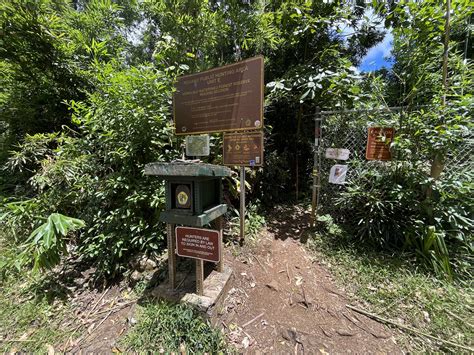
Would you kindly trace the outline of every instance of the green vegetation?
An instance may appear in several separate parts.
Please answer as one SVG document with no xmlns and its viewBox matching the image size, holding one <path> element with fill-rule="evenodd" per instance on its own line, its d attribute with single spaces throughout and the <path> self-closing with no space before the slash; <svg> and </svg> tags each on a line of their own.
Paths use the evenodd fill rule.
<svg viewBox="0 0 474 355">
<path fill-rule="evenodd" d="M 405 106 L 407 115 L 386 119 L 358 121 L 362 124 L 391 124 L 399 132 L 391 146 L 396 159 L 387 170 L 368 167 L 361 179 L 348 182 L 353 185 L 344 196 L 351 204 L 345 206 L 348 225 L 367 226 L 374 218 L 353 213 L 366 203 L 368 187 L 383 208 L 375 213 L 378 223 L 397 219 L 409 208 L 411 222 L 389 238 L 419 254 L 422 260 L 449 278 L 467 266 L 457 255 L 472 253 L 472 203 L 456 204 L 471 193 L 472 186 L 465 177 L 444 173 L 447 160 L 468 137 L 471 129 L 473 72 L 465 47 L 470 8 L 465 1 L 453 1 L 452 7 L 456 14 L 450 21 L 448 33 L 444 18 L 445 8 L 434 1 L 363 5 L 306 1 L 220 2 L 197 0 L 128 2 L 96 1 L 73 2 L 42 0 L 34 4 L 19 0 L 10 0 L 0 4 L 2 33 L 0 67 L 3 85 L 0 94 L 1 126 L 2 194 L 5 198 L 1 211 L 3 228 L 12 232 L 11 250 L 38 250 L 27 237 L 51 215 L 57 213 L 84 221 L 86 227 L 59 237 L 77 245 L 78 254 L 98 266 L 98 272 L 107 275 L 121 275 L 129 258 L 138 252 L 153 253 L 164 248 L 164 227 L 157 221 L 164 204 L 164 192 L 161 182 L 143 175 L 144 164 L 154 161 L 170 161 L 180 156 L 181 140 L 174 135 L 171 118 L 174 83 L 177 76 L 202 70 L 260 54 L 265 57 L 266 99 L 266 167 L 249 174 L 249 200 L 259 199 L 264 207 L 308 194 L 312 154 L 314 110 L 318 107 L 325 109 L 379 108 L 391 105 Z M 360 73 L 356 67 L 365 53 L 384 37 L 382 22 L 394 34 L 393 69 L 371 74 Z M 358 236 L 386 247 L 384 231 L 358 229 Z M 61 253 L 51 250 L 35 265 L 47 268 L 57 264 Z M 212 137 L 213 151 L 207 162 L 221 163 L 221 138 Z M 228 179 L 228 201 L 236 204 L 236 179 Z M 386 191 L 389 185 L 404 191 L 405 197 L 395 201 L 384 197 L 397 191 Z M 342 33 L 347 26 L 356 30 L 347 37 Z M 415 198 L 420 209 L 404 204 Z M 449 34 L 452 43 L 448 56 L 446 51 Z M 65 242 L 55 243 L 64 250 Z M 1 265 L 19 264 L 15 260 Z"/>
<path fill-rule="evenodd" d="M 54 346 L 58 343 L 65 341 L 67 337 L 73 335 L 63 323 L 64 319 L 70 316 L 70 304 L 61 300 L 50 302 L 50 295 L 54 290 L 37 289 L 38 283 L 18 274 L 2 279 L 0 290 L 0 352 L 5 353 L 20 351 L 25 352 L 48 352 L 47 345 Z"/>
<path fill-rule="evenodd" d="M 437 193 L 436 202 L 429 207 L 430 202 L 426 200 L 426 192 L 431 184 L 421 166 L 414 163 L 405 162 L 388 166 L 372 165 L 359 168 L 358 173 L 335 201 L 338 215 L 343 216 L 343 224 L 353 238 L 360 242 L 393 252 L 413 252 L 421 262 L 427 265 L 438 275 L 450 279 L 455 275 L 462 278 L 472 278 L 472 271 L 470 267 L 473 249 L 472 219 L 473 193 L 472 172 L 463 170 L 446 173 L 441 181 L 436 182 L 434 189 Z M 429 213 L 435 218 L 431 224 Z"/>
<path fill-rule="evenodd" d="M 226 352 L 225 342 L 223 336 L 220 331 L 211 327 L 209 323 L 201 318 L 195 310 L 184 304 L 179 304 L 175 305 L 162 302 L 149 302 L 140 306 L 138 313 L 137 324 L 126 335 L 121 342 L 122 346 L 128 351 L 139 352 L 154 352 L 163 351 L 167 352 L 206 353 L 215 353 Z"/>
<path fill-rule="evenodd" d="M 370 125 L 395 128 L 396 132 L 393 142 L 388 142 L 394 159 L 389 163 L 366 162 L 364 158 L 353 158 L 349 163 L 352 174 L 346 187 L 334 201 L 338 209 L 332 216 L 341 220 L 352 236 L 362 242 L 398 253 L 409 251 L 417 255 L 418 259 L 439 275 L 448 279 L 456 277 L 472 278 L 471 270 L 473 249 L 473 205 L 472 159 L 459 156 L 462 149 L 472 150 L 473 108 L 474 66 L 467 58 L 467 50 L 460 45 L 466 40 L 459 38 L 459 34 L 464 32 L 472 10 L 462 2 L 453 2 L 452 8 L 456 15 L 449 22 L 450 33 L 447 29 L 445 7 L 434 1 L 408 2 L 405 7 L 396 6 L 388 10 L 382 6 L 378 8 L 386 17 L 386 21 L 393 26 L 394 44 L 393 54 L 394 66 L 384 77 L 366 79 L 366 83 L 374 95 L 370 101 L 362 101 L 360 108 L 385 108 L 389 106 L 403 106 L 401 110 L 389 112 L 368 112 L 362 119 L 356 115 L 333 117 L 328 126 L 348 124 L 352 127 Z M 449 56 L 442 53 L 450 47 Z"/>
<path fill-rule="evenodd" d="M 39 300 L 35 298 L 31 299 L 28 288 L 18 291 L 18 280 L 16 279 L 8 285 L 3 284 L 2 290 L 0 294 L 1 298 L 0 303 L 0 333 L 4 336 L 8 335 L 8 338 L 1 339 L 0 351 L 3 353 L 14 352 L 14 349 L 29 352 L 47 351 L 46 344 L 54 346 L 56 343 L 66 339 L 69 334 L 62 326 L 61 322 L 63 318 L 67 313 L 67 306 L 57 304 L 51 305 L 44 299 Z"/>
<path fill-rule="evenodd" d="M 248 205 L 246 209 L 245 224 L 246 241 L 253 243 L 257 241 L 257 237 L 259 233 L 266 223 L 265 218 L 261 211 L 259 211 L 259 205 L 257 201 Z M 235 208 L 230 211 L 233 215 L 229 220 L 229 234 L 230 236 L 238 239 L 240 235 L 240 223 L 239 210 Z"/>
<path fill-rule="evenodd" d="M 412 254 L 395 255 L 378 251 L 365 247 L 361 247 L 359 243 L 351 241 L 338 226 L 334 224 L 329 216 L 320 216 L 318 222 L 319 230 L 308 238 L 308 245 L 316 254 L 317 259 L 335 275 L 337 283 L 350 295 L 354 305 L 394 321 L 446 340 L 466 346 L 472 346 L 474 331 L 472 324 L 472 316 L 474 305 L 472 280 L 464 282 L 448 282 L 435 277 L 418 265 Z M 457 348 L 402 331 L 397 338 L 401 347 L 409 351 L 420 352 L 453 351 L 460 352 Z"/>
<path fill-rule="evenodd" d="M 321 99 L 352 105 L 356 97 L 358 77 L 353 66 L 370 47 L 382 38 L 381 31 L 370 25 L 370 19 L 364 17 L 364 8 L 314 2 L 217 2 L 201 0 L 119 2 L 91 0 L 74 2 L 42 0 L 32 5 L 22 0 L 10 0 L 0 4 L 2 35 L 0 55 L 3 85 L 0 97 L 2 130 L 0 158 L 6 167 L 1 173 L 4 201 L 2 227 L 12 232 L 13 239 L 8 247 L 15 251 L 28 237 L 53 212 L 85 221 L 85 228 L 67 235 L 67 242 L 77 245 L 77 254 L 98 266 L 98 273 L 115 276 L 123 272 L 129 258 L 139 252 L 150 253 L 164 249 L 164 227 L 157 221 L 164 204 L 163 185 L 156 179 L 143 176 L 144 165 L 155 160 L 170 161 L 180 156 L 181 142 L 174 134 L 171 118 L 172 94 L 176 77 L 260 54 L 264 54 L 267 81 L 280 82 L 300 76 L 294 83 L 295 93 L 289 98 L 275 93 L 269 96 L 269 103 L 286 105 L 285 114 L 266 116 L 267 129 L 274 129 L 267 154 L 275 160 L 268 167 L 280 166 L 278 171 L 258 172 L 248 178 L 254 188 L 251 197 L 262 197 L 262 202 L 271 204 L 283 198 L 293 182 L 291 175 L 278 173 L 289 169 L 293 152 L 287 154 L 288 162 L 278 157 L 295 135 L 280 135 L 292 131 L 295 107 L 303 95 L 309 110 Z M 343 23 L 361 27 L 348 44 L 333 30 Z M 220 164 L 220 139 L 213 138 L 214 151 L 207 161 Z M 311 136 L 311 130 L 299 130 L 300 138 Z M 235 191 L 236 181 L 229 179 L 229 191 Z M 345 93 L 346 80 L 351 81 L 351 93 Z M 57 260 L 49 260 L 44 266 L 56 264 Z"/>
<path fill-rule="evenodd" d="M 314 113 L 318 110 L 368 110 L 400 106 L 403 110 L 385 115 L 364 114 L 355 119 L 329 117 L 324 128 L 329 132 L 336 124 L 364 130 L 370 125 L 395 127 L 396 135 L 390 146 L 394 160 L 386 163 L 368 162 L 353 152 L 348 163 L 352 174 L 340 192 L 331 215 L 347 233 L 327 237 L 327 231 L 311 241 L 322 249 L 336 272 L 359 285 L 353 294 L 369 302 L 373 310 L 394 318 L 401 308 L 404 319 L 434 334 L 466 344 L 473 332 L 457 318 L 468 319 L 472 312 L 471 289 L 473 244 L 473 206 L 472 157 L 458 154 L 467 143 L 472 154 L 474 68 L 471 37 L 473 9 L 468 0 L 451 0 L 451 11 L 447 11 L 447 3 L 435 0 L 415 1 L 366 1 L 256 0 L 159 0 L 128 1 L 118 0 L 5 0 L 0 3 L 0 233 L 2 239 L 0 264 L 1 332 L 20 338 L 30 331 L 30 321 L 39 323 L 20 349 L 39 350 L 41 343 L 61 338 L 56 323 L 62 313 L 48 319 L 56 304 L 49 304 L 31 290 L 29 276 L 17 277 L 31 269 L 45 271 L 62 264 L 65 254 L 95 268 L 95 276 L 110 280 L 123 275 L 135 255 L 161 253 L 165 247 L 165 229 L 158 216 L 165 207 L 163 182 L 143 174 L 145 164 L 155 161 L 171 161 L 181 156 L 182 139 L 173 134 L 172 99 L 177 77 L 263 54 L 265 62 L 265 160 L 263 169 L 251 169 L 246 182 L 249 188 L 246 227 L 251 241 L 266 221 L 260 212 L 275 205 L 309 197 L 313 166 L 314 140 Z M 181 306 L 145 304 L 138 326 L 125 338 L 130 350 L 148 351 L 160 346 L 180 350 L 181 345 L 198 352 L 222 350 L 222 338 L 192 311 Z M 358 68 L 364 55 L 382 39 L 388 30 L 393 36 L 392 68 L 364 74 Z M 221 165 L 221 134 L 211 136 L 211 155 L 203 161 Z M 238 179 L 226 179 L 225 201 L 237 208 Z M 235 208 L 227 217 L 231 234 L 239 234 Z M 438 350 L 433 346 L 415 342 L 414 350 Z M 10 340 L 2 343 L 2 350 L 10 350 Z M 326 236 L 331 243 L 320 243 Z"/>
</svg>

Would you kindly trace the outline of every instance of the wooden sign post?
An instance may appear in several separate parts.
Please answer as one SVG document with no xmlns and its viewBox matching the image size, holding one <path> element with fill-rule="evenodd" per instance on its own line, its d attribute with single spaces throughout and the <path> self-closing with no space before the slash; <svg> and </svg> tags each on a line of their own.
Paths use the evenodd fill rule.
<svg viewBox="0 0 474 355">
<path fill-rule="evenodd" d="M 262 166 L 263 160 L 263 134 L 262 130 L 257 132 L 231 133 L 225 133 L 223 141 L 223 157 L 224 165 L 231 166 L 238 166 L 257 167 Z"/>
<path fill-rule="evenodd" d="M 218 230 L 214 230 L 198 228 L 184 227 L 176 227 L 176 252 L 179 256 L 197 259 L 196 260 L 196 293 L 199 295 L 203 295 L 204 269 L 204 261 L 209 261 L 218 263 L 218 271 L 222 271 L 223 266 L 222 262 L 222 229 Z M 219 217 L 219 228 L 222 224 L 222 217 Z"/>
<path fill-rule="evenodd" d="M 173 113 L 176 135 L 196 135 L 202 133 L 210 133 L 236 131 L 258 131 L 260 132 L 225 136 L 224 141 L 229 150 L 224 152 L 224 165 L 240 165 L 240 198 L 240 239 L 244 241 L 245 217 L 245 166 L 261 166 L 263 161 L 263 107 L 264 99 L 263 56 L 259 56 L 203 72 L 179 77 L 173 99 Z M 206 164 L 191 164 L 187 162 L 175 163 L 149 163 L 145 168 L 145 174 L 158 176 L 166 179 L 166 210 L 160 214 L 160 220 L 167 223 L 169 282 L 172 289 L 176 287 L 176 253 L 180 256 L 196 259 L 196 293 L 203 296 L 204 261 L 216 262 L 218 272 L 224 272 L 222 257 L 222 215 L 227 211 L 227 206 L 223 204 L 222 177 L 230 176 L 230 169 Z M 209 154 L 209 137 L 187 137 L 187 156 L 203 156 Z M 211 223 L 217 230 L 197 228 Z M 194 227 L 175 227 L 176 224 L 186 225 Z"/>
<path fill-rule="evenodd" d="M 196 294 L 203 295 L 204 291 L 203 285 L 204 279 L 204 261 L 218 262 L 218 271 L 222 272 L 223 265 L 222 260 L 222 250 L 221 246 L 222 242 L 222 229 L 218 230 L 214 230 L 186 227 L 176 227 L 176 252 L 179 256 L 192 258 L 196 259 Z M 222 224 L 222 217 L 219 217 L 219 228 Z"/>
<path fill-rule="evenodd" d="M 175 234 L 174 224 L 167 223 L 167 234 L 168 256 L 168 271 L 170 288 L 175 290 L 176 284 L 176 257 L 175 250 L 176 246 L 174 232 Z"/>
<path fill-rule="evenodd" d="M 243 243 L 245 239 L 245 185 L 245 167 L 241 165 L 240 172 L 240 210 L 239 214 L 240 220 L 240 243 Z"/>
</svg>

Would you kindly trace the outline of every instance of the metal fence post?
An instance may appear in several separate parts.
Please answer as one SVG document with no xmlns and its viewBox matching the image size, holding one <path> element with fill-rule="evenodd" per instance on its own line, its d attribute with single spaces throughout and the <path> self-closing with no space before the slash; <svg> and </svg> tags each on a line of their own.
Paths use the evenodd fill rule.
<svg viewBox="0 0 474 355">
<path fill-rule="evenodd" d="M 319 199 L 320 177 L 320 155 L 321 131 L 321 117 L 320 108 L 316 106 L 315 121 L 315 133 L 314 150 L 313 173 L 312 199 L 311 222 L 311 226 L 314 227 L 315 225 L 317 211 Z"/>
</svg>

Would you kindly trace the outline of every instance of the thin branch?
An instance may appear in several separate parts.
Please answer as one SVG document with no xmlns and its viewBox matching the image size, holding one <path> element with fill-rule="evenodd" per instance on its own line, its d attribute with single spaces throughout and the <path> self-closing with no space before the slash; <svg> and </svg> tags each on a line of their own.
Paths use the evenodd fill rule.
<svg viewBox="0 0 474 355">
<path fill-rule="evenodd" d="M 377 315 L 355 307 L 350 305 L 346 305 L 346 307 L 354 311 L 364 315 L 377 321 L 392 325 L 415 334 L 423 336 L 433 340 L 438 341 L 470 352 L 474 352 L 474 348 L 473 348 L 456 343 L 428 334 L 414 328 L 409 327 L 395 322 Z"/>
<path fill-rule="evenodd" d="M 244 328 L 252 323 L 261 317 L 265 314 L 263 311 L 262 313 L 258 315 L 254 318 L 249 321 L 243 325 L 242 324 L 242 328 Z"/>
</svg>

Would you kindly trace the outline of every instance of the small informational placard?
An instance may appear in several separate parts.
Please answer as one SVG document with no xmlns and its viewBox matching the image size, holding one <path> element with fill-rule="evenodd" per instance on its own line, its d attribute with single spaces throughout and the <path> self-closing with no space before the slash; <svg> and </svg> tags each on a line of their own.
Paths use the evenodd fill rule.
<svg viewBox="0 0 474 355">
<path fill-rule="evenodd" d="M 227 134 L 229 133 L 224 134 L 223 147 L 223 153 L 224 165 L 239 166 L 261 166 L 263 162 L 263 132 L 259 131 L 259 132 L 233 133 Z"/>
<path fill-rule="evenodd" d="M 174 108 L 175 134 L 180 135 L 246 130 L 260 130 L 263 126 L 263 106 L 264 98 L 263 93 L 264 87 L 263 72 L 263 65 L 264 61 L 262 55 L 246 60 L 194 74 L 179 77 L 173 102 Z"/>
<path fill-rule="evenodd" d="M 219 250 L 221 246 L 219 244 L 219 231 L 215 230 L 187 227 L 176 227 L 176 249 L 179 256 L 203 260 L 213 262 L 220 262 L 220 255 Z"/>
<path fill-rule="evenodd" d="M 349 158 L 350 152 L 348 149 L 340 148 L 327 148 L 325 153 L 325 157 L 329 159 L 344 160 L 350 159 Z"/>
<path fill-rule="evenodd" d="M 205 134 L 206 135 L 187 136 L 185 141 L 186 145 L 186 156 L 209 156 L 210 152 L 209 135 Z"/>
<path fill-rule="evenodd" d="M 329 177 L 329 182 L 335 184 L 339 184 L 341 185 L 345 183 L 346 176 L 348 168 L 348 166 L 346 165 L 335 165 L 331 167 Z"/>
<path fill-rule="evenodd" d="M 394 128 L 384 127 L 370 127 L 368 130 L 368 137 L 366 151 L 366 160 L 380 160 L 384 161 L 391 160 L 390 144 L 393 140 L 394 136 Z"/>
</svg>

